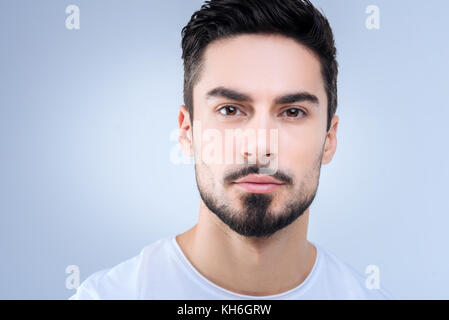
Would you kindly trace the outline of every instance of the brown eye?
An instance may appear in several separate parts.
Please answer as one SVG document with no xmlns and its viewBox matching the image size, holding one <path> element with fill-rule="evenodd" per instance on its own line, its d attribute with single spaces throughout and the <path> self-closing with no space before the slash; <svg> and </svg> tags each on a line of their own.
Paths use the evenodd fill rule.
<svg viewBox="0 0 449 320">
<path fill-rule="evenodd" d="M 236 106 L 228 105 L 219 109 L 219 111 L 222 115 L 227 116 L 233 116 L 239 114 L 240 111 Z"/>
<path fill-rule="evenodd" d="M 302 110 L 298 108 L 289 108 L 282 113 L 284 113 L 290 118 L 297 118 L 299 114 L 299 117 L 301 117 L 305 116 L 305 112 Z"/>
</svg>

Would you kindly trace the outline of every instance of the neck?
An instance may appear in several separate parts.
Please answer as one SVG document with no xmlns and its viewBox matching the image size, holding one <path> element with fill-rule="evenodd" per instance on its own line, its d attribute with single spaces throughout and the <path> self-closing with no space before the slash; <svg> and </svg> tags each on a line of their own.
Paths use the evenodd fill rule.
<svg viewBox="0 0 449 320">
<path fill-rule="evenodd" d="M 302 283 L 311 271 L 316 259 L 316 248 L 306 239 L 308 224 L 309 208 L 291 224 L 268 238 L 246 238 L 236 233 L 229 228 L 201 202 L 198 223 L 190 229 L 175 237 L 184 254 L 193 266 L 206 278 L 221 287 L 239 294 L 261 296 L 278 294 L 294 288 Z"/>
</svg>

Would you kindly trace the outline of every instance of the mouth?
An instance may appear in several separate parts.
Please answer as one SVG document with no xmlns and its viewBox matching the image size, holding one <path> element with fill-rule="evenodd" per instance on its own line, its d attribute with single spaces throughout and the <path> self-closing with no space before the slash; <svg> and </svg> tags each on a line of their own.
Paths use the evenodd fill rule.
<svg viewBox="0 0 449 320">
<path fill-rule="evenodd" d="M 233 185 L 246 192 L 255 193 L 267 193 L 272 192 L 280 188 L 286 184 L 270 176 L 262 175 L 257 175 L 251 174 L 244 178 L 234 181 Z"/>
</svg>

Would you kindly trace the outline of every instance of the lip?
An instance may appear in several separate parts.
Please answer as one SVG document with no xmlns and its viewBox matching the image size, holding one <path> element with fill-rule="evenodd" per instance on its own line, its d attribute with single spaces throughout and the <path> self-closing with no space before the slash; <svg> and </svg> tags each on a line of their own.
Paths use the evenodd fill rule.
<svg viewBox="0 0 449 320">
<path fill-rule="evenodd" d="M 254 193 L 266 193 L 271 192 L 279 188 L 284 185 L 284 183 L 270 176 L 264 175 L 251 174 L 243 178 L 237 180 L 233 182 L 236 186 L 242 189 L 247 192 Z"/>
</svg>

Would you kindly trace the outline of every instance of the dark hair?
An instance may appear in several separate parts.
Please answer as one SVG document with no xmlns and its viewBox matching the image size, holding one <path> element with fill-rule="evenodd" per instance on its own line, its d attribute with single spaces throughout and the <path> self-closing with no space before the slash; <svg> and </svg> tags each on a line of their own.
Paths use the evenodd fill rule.
<svg viewBox="0 0 449 320">
<path fill-rule="evenodd" d="M 189 111 L 191 120 L 193 120 L 193 88 L 199 79 L 204 50 L 212 41 L 241 34 L 280 34 L 295 40 L 312 50 L 318 57 L 321 63 L 321 71 L 328 99 L 327 130 L 329 130 L 332 117 L 335 113 L 337 108 L 337 86 L 338 64 L 336 58 L 336 50 L 332 30 L 326 17 L 311 4 L 309 0 L 208 0 L 191 17 L 190 21 L 182 30 L 182 58 L 184 62 L 184 103 Z"/>
</svg>

